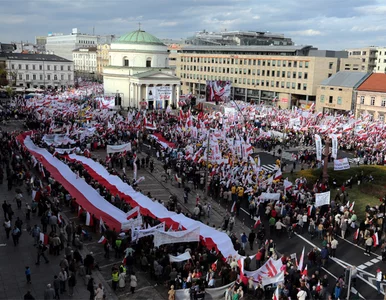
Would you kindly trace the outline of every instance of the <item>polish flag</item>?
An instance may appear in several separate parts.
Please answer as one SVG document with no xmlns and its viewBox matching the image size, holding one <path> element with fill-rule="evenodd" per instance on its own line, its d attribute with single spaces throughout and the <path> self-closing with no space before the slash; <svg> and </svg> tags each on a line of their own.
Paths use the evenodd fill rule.
<svg viewBox="0 0 386 300">
<path fill-rule="evenodd" d="M 357 240 L 359 237 L 359 228 L 355 231 L 354 236 L 354 240 Z"/>
<path fill-rule="evenodd" d="M 236 212 L 236 201 L 234 201 L 231 208 L 230 212 L 233 213 L 231 212 Z"/>
<path fill-rule="evenodd" d="M 47 234 L 41 233 L 40 234 L 40 238 L 39 236 L 40 242 L 41 240 L 44 245 L 48 245 L 49 243 L 49 236 Z"/>
<path fill-rule="evenodd" d="M 302 253 L 300 258 L 298 266 L 298 270 L 302 271 L 303 270 L 304 258 L 305 247 L 303 247 Z"/>
<path fill-rule="evenodd" d="M 78 209 L 78 217 L 82 214 L 84 210 L 83 210 L 81 206 L 79 204 Z"/>
<path fill-rule="evenodd" d="M 217 260 L 211 265 L 211 269 L 215 272 L 217 270 L 217 266 L 218 260 Z"/>
<path fill-rule="evenodd" d="M 373 246 L 376 247 L 380 244 L 379 243 L 378 232 L 377 232 L 372 236 L 373 242 Z"/>
<path fill-rule="evenodd" d="M 261 224 L 260 216 L 256 218 L 255 216 L 256 223 L 255 221 L 254 228 L 255 228 Z"/>
<path fill-rule="evenodd" d="M 137 217 L 139 214 L 139 206 L 138 206 L 134 208 L 128 212 L 127 211 L 126 217 L 127 215 L 127 220 L 131 219 L 132 218 Z"/>
<path fill-rule="evenodd" d="M 278 180 L 282 178 L 282 173 L 280 168 L 279 168 L 274 176 L 274 180 Z"/>
<path fill-rule="evenodd" d="M 49 195 L 51 195 L 51 184 L 48 184 L 46 187 L 46 193 Z"/>
<path fill-rule="evenodd" d="M 86 226 L 92 226 L 94 225 L 93 218 L 89 212 L 86 212 Z"/>
<path fill-rule="evenodd" d="M 106 237 L 104 236 L 103 236 L 99 239 L 98 243 L 105 244 L 107 241 Z"/>
<path fill-rule="evenodd" d="M 58 221 L 58 224 L 62 224 L 63 222 L 63 218 L 60 212 L 59 212 L 57 217 Z"/>
<path fill-rule="evenodd" d="M 306 265 L 302 273 L 300 273 L 304 276 L 308 276 L 308 270 L 307 265 Z"/>
<path fill-rule="evenodd" d="M 309 205 L 307 211 L 307 216 L 310 217 L 312 213 L 312 210 L 313 206 L 311 205 Z"/>
<path fill-rule="evenodd" d="M 284 186 L 285 190 L 287 190 L 291 189 L 293 185 L 292 182 L 288 181 L 290 180 L 285 179 L 284 182 Z"/>
<path fill-rule="evenodd" d="M 102 233 L 106 231 L 106 228 L 104 223 L 102 217 L 100 217 L 100 232 Z"/>
<path fill-rule="evenodd" d="M 273 295 L 272 299 L 275 300 L 279 300 L 280 296 L 279 286 L 278 285 Z"/>
<path fill-rule="evenodd" d="M 349 212 L 352 212 L 354 208 L 355 202 L 354 200 L 349 209 Z"/>
</svg>

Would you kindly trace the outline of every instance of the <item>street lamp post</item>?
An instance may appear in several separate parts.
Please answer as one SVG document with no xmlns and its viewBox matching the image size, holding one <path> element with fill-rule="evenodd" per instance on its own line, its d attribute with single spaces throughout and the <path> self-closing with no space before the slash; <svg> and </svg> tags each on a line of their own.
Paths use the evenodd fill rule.
<svg viewBox="0 0 386 300">
<path fill-rule="evenodd" d="M 328 177 L 329 179 L 328 170 L 328 159 L 330 144 L 330 139 L 328 138 L 326 138 L 325 141 L 324 157 L 323 174 L 323 181 L 324 183 L 328 183 Z"/>
</svg>

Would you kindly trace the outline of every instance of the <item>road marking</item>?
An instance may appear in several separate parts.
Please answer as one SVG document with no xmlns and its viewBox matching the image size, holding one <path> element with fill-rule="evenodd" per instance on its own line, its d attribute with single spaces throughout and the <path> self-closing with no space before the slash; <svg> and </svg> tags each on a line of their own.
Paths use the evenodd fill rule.
<svg viewBox="0 0 386 300">
<path fill-rule="evenodd" d="M 365 265 L 369 267 L 373 265 L 374 263 L 373 264 L 370 260 L 370 262 L 366 262 Z"/>
<path fill-rule="evenodd" d="M 352 245 L 365 251 L 366 251 L 366 249 L 346 239 L 342 239 L 340 236 L 336 236 L 341 240 L 344 241 Z M 369 253 L 372 255 L 377 256 L 378 254 L 371 252 Z"/>
<path fill-rule="evenodd" d="M 99 266 L 99 268 L 103 268 L 118 264 L 121 264 L 123 262 L 121 261 L 116 261 L 116 262 L 101 266 Z"/>
<path fill-rule="evenodd" d="M 379 259 L 377 258 L 373 259 L 372 258 L 371 262 L 376 263 L 380 262 L 379 261 Z"/>
<path fill-rule="evenodd" d="M 317 248 L 320 252 L 320 248 L 316 246 L 316 245 L 309 241 L 307 239 L 300 235 L 296 233 L 294 234 L 315 248 Z M 359 275 L 358 274 L 358 278 L 369 285 L 370 286 L 374 289 L 377 290 L 377 287 L 369 281 Z M 339 265 L 344 268 L 346 268 L 346 267 L 341 261 L 341 260 L 331 257 L 330 259 L 335 262 Z M 385 292 L 383 291 L 381 291 L 381 294 L 385 295 Z M 348 263 L 347 265 L 349 265 Z"/>
</svg>

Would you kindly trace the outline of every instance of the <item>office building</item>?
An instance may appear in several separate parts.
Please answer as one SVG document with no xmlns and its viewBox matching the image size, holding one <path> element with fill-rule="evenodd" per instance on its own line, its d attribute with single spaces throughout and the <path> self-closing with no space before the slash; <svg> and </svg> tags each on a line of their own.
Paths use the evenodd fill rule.
<svg viewBox="0 0 386 300">
<path fill-rule="evenodd" d="M 362 63 L 366 64 L 366 72 L 373 72 L 376 66 L 377 53 L 377 49 L 374 47 L 366 47 L 362 48 L 352 48 L 344 50 L 348 52 L 348 58 L 355 58 L 360 59 Z"/>
<path fill-rule="evenodd" d="M 374 72 L 379 73 L 386 73 L 386 47 L 378 47 L 377 50 L 376 66 L 374 70 Z"/>
<path fill-rule="evenodd" d="M 235 46 L 246 46 L 257 45 L 266 46 L 270 45 L 279 46 L 287 46 L 294 45 L 291 38 L 287 38 L 282 34 L 277 34 L 268 32 L 248 31 L 231 31 L 213 32 L 209 32 L 204 30 L 196 33 L 193 37 L 186 39 L 186 44 L 201 46 L 222 46 L 226 45 Z"/>
<path fill-rule="evenodd" d="M 102 75 L 103 71 L 103 68 L 109 64 L 109 52 L 111 48 L 111 44 L 98 44 L 97 47 L 97 70 L 96 72 L 98 77 Z"/>
<path fill-rule="evenodd" d="M 77 28 L 73 28 L 71 34 L 64 35 L 64 34 L 53 33 L 48 35 L 47 40 L 46 47 L 46 51 L 69 60 L 73 60 L 73 50 L 80 48 L 84 48 L 95 47 L 97 46 L 98 38 L 97 36 L 79 33 Z"/>
<path fill-rule="evenodd" d="M 176 76 L 181 79 L 181 88 L 183 94 L 191 93 L 200 98 L 206 95 L 207 89 L 206 85 L 207 81 L 229 81 L 231 85 L 231 94 L 230 99 L 270 103 L 284 108 L 315 102 L 317 87 L 322 81 L 339 71 L 340 59 L 347 56 L 346 52 L 326 51 L 319 51 L 311 46 L 194 46 L 188 45 L 180 49 L 176 58 Z"/>
</svg>

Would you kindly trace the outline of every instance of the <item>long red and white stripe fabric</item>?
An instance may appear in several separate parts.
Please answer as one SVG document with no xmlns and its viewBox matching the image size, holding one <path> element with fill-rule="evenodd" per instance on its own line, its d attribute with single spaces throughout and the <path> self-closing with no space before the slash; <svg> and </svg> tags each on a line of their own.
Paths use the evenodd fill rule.
<svg viewBox="0 0 386 300">
<path fill-rule="evenodd" d="M 183 215 L 168 211 L 163 205 L 157 202 L 153 202 L 151 199 L 139 192 L 137 192 L 130 186 L 122 181 L 118 176 L 112 175 L 100 164 L 91 159 L 73 154 L 69 155 L 69 160 L 80 162 L 92 178 L 104 186 L 114 195 L 118 194 L 121 199 L 125 199 L 133 207 L 139 206 L 141 214 L 150 216 L 158 219 L 162 222 L 165 222 L 168 227 L 172 226 L 175 228 L 180 225 L 187 230 L 198 227 L 200 227 L 200 236 L 205 242 L 206 246 L 210 249 L 214 247 L 221 252 L 224 257 L 233 256 L 239 256 L 233 247 L 233 245 L 228 235 L 202 223 L 191 219 Z"/>
<path fill-rule="evenodd" d="M 128 230 L 129 223 L 126 219 L 126 214 L 118 208 L 107 201 L 94 189 L 82 179 L 77 177 L 75 173 L 65 164 L 50 154 L 46 149 L 40 148 L 35 145 L 27 134 L 22 134 L 17 137 L 20 143 L 25 146 L 30 153 L 41 163 L 56 181 L 60 182 L 63 186 L 84 210 L 90 212 L 98 218 L 103 217 L 103 219 L 111 228 Z"/>
</svg>

